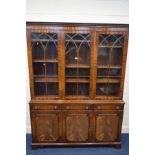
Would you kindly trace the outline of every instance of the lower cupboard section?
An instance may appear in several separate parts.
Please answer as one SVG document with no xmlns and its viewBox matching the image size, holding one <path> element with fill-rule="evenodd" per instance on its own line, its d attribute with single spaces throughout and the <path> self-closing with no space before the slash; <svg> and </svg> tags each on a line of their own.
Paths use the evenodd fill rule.
<svg viewBox="0 0 155 155">
<path fill-rule="evenodd" d="M 52 145 L 79 144 L 120 144 L 120 140 L 121 130 L 122 124 L 123 110 L 32 110 L 31 108 L 31 116 L 32 138 L 32 145 L 35 146 L 48 145 Z"/>
</svg>

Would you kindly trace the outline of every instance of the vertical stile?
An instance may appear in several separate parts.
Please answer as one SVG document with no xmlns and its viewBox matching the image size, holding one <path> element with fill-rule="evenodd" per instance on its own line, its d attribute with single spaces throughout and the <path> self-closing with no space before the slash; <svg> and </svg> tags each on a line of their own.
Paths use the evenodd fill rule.
<svg viewBox="0 0 155 155">
<path fill-rule="evenodd" d="M 91 63 L 90 78 L 90 98 L 93 99 L 95 98 L 96 90 L 96 81 L 97 65 L 97 48 L 98 50 L 97 44 L 98 40 L 97 38 L 97 34 L 95 30 L 92 31 L 91 42 Z"/>
<path fill-rule="evenodd" d="M 29 30 L 27 30 L 27 44 L 28 58 L 29 72 L 30 86 L 30 90 L 31 98 L 35 97 L 34 96 L 34 86 L 33 71 L 32 58 L 32 54 L 31 50 L 32 52 L 31 43 L 31 31 Z"/>
<path fill-rule="evenodd" d="M 128 45 L 128 33 L 125 33 L 124 42 L 123 54 L 122 63 L 121 79 L 120 82 L 121 80 L 120 86 L 119 97 L 122 98 L 123 98 L 124 83 L 125 76 L 126 64 L 127 55 Z"/>
<path fill-rule="evenodd" d="M 58 66 L 59 80 L 59 95 L 61 99 L 62 97 L 62 100 L 65 96 L 65 57 L 64 53 L 65 49 L 64 34 L 63 32 L 58 32 L 58 62 L 59 66 L 58 64 L 59 68 Z"/>
</svg>

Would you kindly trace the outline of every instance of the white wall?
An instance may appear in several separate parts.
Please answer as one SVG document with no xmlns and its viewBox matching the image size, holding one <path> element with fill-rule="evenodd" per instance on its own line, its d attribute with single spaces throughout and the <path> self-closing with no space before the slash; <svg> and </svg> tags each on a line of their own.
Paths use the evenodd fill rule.
<svg viewBox="0 0 155 155">
<path fill-rule="evenodd" d="M 26 13 L 27 17 L 27 21 L 54 22 L 61 22 L 92 23 L 121 23 L 128 24 L 128 0 L 82 0 L 84 1 L 78 0 L 67 0 L 69 1 L 61 0 L 27 0 L 27 9 Z M 124 101 L 126 102 L 125 107 L 123 125 L 123 132 L 129 132 L 129 119 L 128 121 L 129 113 L 129 89 L 128 62 L 127 60 L 127 65 L 125 82 L 124 91 Z M 26 92 L 27 92 L 26 97 L 26 103 L 30 102 L 29 101 L 30 99 L 29 84 L 29 80 L 28 69 L 27 67 L 26 78 L 26 85 L 27 83 Z M 27 121 L 26 119 L 27 127 L 27 133 L 30 133 L 30 123 L 29 110 L 28 103 L 27 106 Z"/>
</svg>

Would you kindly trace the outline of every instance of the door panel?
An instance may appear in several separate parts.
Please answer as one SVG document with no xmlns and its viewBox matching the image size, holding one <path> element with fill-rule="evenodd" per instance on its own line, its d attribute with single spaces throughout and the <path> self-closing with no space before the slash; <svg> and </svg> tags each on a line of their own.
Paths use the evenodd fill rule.
<svg viewBox="0 0 155 155">
<path fill-rule="evenodd" d="M 34 82 L 33 87 L 34 85 L 34 95 L 38 97 L 46 96 L 50 95 L 51 96 L 57 96 L 59 95 L 58 90 L 59 92 L 58 86 L 59 88 L 58 77 L 58 34 L 56 33 L 45 33 L 35 32 L 31 32 L 30 35 L 31 39 L 32 57 L 33 76 Z M 55 87 L 54 85 L 55 92 L 53 91 L 53 87 L 54 86 L 50 87 L 52 84 L 50 83 L 54 83 Z M 36 90 L 39 89 L 39 91 Z"/>
<path fill-rule="evenodd" d="M 65 74 L 66 78 L 65 83 L 66 81 L 65 87 L 66 97 L 89 97 L 89 89 L 90 69 L 90 57 L 91 49 L 90 45 L 91 37 L 90 33 L 82 33 L 77 31 L 77 33 L 66 33 L 65 36 Z M 74 90 L 71 89 L 73 88 Z"/>
<path fill-rule="evenodd" d="M 65 128 L 66 140 L 69 142 L 84 142 L 88 141 L 89 137 L 90 123 L 90 117 L 88 113 L 87 112 L 83 112 L 72 111 L 65 113 Z"/>
<path fill-rule="evenodd" d="M 123 34 L 106 34 L 103 32 L 99 32 L 97 36 L 98 40 L 97 49 L 98 49 L 97 56 L 97 66 L 96 85 L 96 97 L 110 96 L 111 97 L 119 97 L 121 79 L 123 52 L 124 45 L 124 41 L 125 35 Z"/>
<path fill-rule="evenodd" d="M 96 113 L 95 118 L 96 126 L 95 124 L 96 128 L 95 133 L 95 138 L 97 141 L 104 142 L 115 141 L 117 138 L 118 129 L 119 121 L 119 117 L 117 113 L 106 113 L 103 111 L 99 113 Z"/>
<path fill-rule="evenodd" d="M 59 138 L 59 117 L 58 113 L 54 112 L 52 113 L 51 111 L 50 113 L 46 112 L 47 113 L 43 112 L 45 113 L 37 113 L 33 114 L 32 121 L 35 124 L 31 125 L 34 126 L 34 130 L 33 128 L 31 129 L 35 131 L 32 133 L 35 133 L 34 139 L 35 137 L 36 142 L 56 142 Z"/>
</svg>

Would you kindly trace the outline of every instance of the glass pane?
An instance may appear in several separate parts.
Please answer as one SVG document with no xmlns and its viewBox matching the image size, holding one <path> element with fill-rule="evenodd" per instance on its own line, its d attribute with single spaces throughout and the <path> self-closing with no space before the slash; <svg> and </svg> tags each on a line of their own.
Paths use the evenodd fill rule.
<svg viewBox="0 0 155 155">
<path fill-rule="evenodd" d="M 123 35 L 113 35 L 109 34 L 111 35 L 100 34 L 99 37 L 99 46 L 122 46 L 124 43 L 124 39 Z"/>
<path fill-rule="evenodd" d="M 43 47 L 40 42 L 34 42 L 32 45 L 32 58 L 33 60 L 38 59 L 42 59 L 40 60 L 44 59 L 44 51 Z"/>
<path fill-rule="evenodd" d="M 88 77 L 89 79 L 90 73 L 90 69 L 88 69 L 84 68 L 86 69 L 80 68 L 78 70 L 78 76 L 81 77 Z"/>
<path fill-rule="evenodd" d="M 109 56 L 110 48 L 99 48 L 98 53 L 98 65 L 109 65 Z"/>
<path fill-rule="evenodd" d="M 57 34 L 55 33 L 31 33 L 32 54 L 33 60 L 57 60 Z"/>
<path fill-rule="evenodd" d="M 90 34 L 71 34 L 69 33 L 65 35 L 65 59 L 66 67 L 65 71 L 66 79 L 66 95 L 79 95 L 88 96 L 89 94 L 89 87 L 90 69 Z"/>
<path fill-rule="evenodd" d="M 34 85 L 34 93 L 36 96 L 39 95 L 45 95 L 46 93 L 46 84 L 45 83 L 41 83 L 35 82 Z"/>
<path fill-rule="evenodd" d="M 118 96 L 119 94 L 119 92 L 120 84 L 114 84 L 110 83 L 112 84 L 108 83 L 105 84 L 101 83 L 97 83 L 96 88 L 96 94 L 99 95 L 103 95 Z"/>
<path fill-rule="evenodd" d="M 47 83 L 47 95 L 58 95 L 58 83 Z"/>
<path fill-rule="evenodd" d="M 74 78 L 78 76 L 78 73 L 77 68 L 66 68 L 65 75 L 66 73 L 66 78 Z"/>
<path fill-rule="evenodd" d="M 78 64 L 84 64 L 89 65 L 90 63 L 90 45 L 86 42 L 84 42 L 80 44 L 79 52 L 78 57 Z"/>
<path fill-rule="evenodd" d="M 112 66 L 118 65 L 116 66 L 121 66 L 122 59 L 123 49 L 121 48 L 114 48 L 111 50 L 110 57 L 110 64 L 111 66 L 114 65 Z"/>
<path fill-rule="evenodd" d="M 107 78 L 110 77 L 108 78 L 113 77 L 120 77 L 121 69 L 112 69 L 108 68 L 110 69 L 97 69 L 97 78 Z"/>
<path fill-rule="evenodd" d="M 33 72 L 34 76 L 44 76 L 45 74 L 45 64 L 43 63 L 33 63 Z"/>
<path fill-rule="evenodd" d="M 96 95 L 107 95 L 108 94 L 107 90 L 108 84 L 98 83 L 97 82 L 96 89 Z"/>
<path fill-rule="evenodd" d="M 66 78 L 84 78 L 89 79 L 90 73 L 90 69 L 82 68 L 83 69 L 79 68 L 73 68 L 75 69 L 71 68 L 66 68 Z"/>
<path fill-rule="evenodd" d="M 65 37 L 65 54 L 66 56 L 65 59 L 66 57 L 65 61 L 66 59 L 66 64 L 88 64 L 89 66 L 90 62 L 90 35 L 88 34 L 66 34 Z"/>
<path fill-rule="evenodd" d="M 67 96 L 70 95 L 77 95 L 78 94 L 77 91 L 77 86 L 78 88 L 77 83 L 66 83 L 66 87 L 65 85 L 66 91 L 65 92 Z"/>
<path fill-rule="evenodd" d="M 57 77 L 58 73 L 58 64 L 56 63 L 46 63 L 46 75 L 48 76 Z"/>
<path fill-rule="evenodd" d="M 78 95 L 82 95 L 87 96 L 89 95 L 89 84 L 87 83 L 79 83 L 78 86 Z"/>
<path fill-rule="evenodd" d="M 77 64 L 77 57 L 76 46 L 72 43 L 71 42 L 67 44 L 66 51 L 65 63 L 68 64 Z"/>
<path fill-rule="evenodd" d="M 32 51 L 33 63 L 34 83 L 34 94 L 37 95 L 58 95 L 58 71 L 58 62 L 57 40 L 57 34 L 55 33 L 31 33 L 31 39 Z"/>
<path fill-rule="evenodd" d="M 49 42 L 46 47 L 45 54 L 45 59 L 57 60 L 57 46 L 55 42 Z"/>
</svg>

